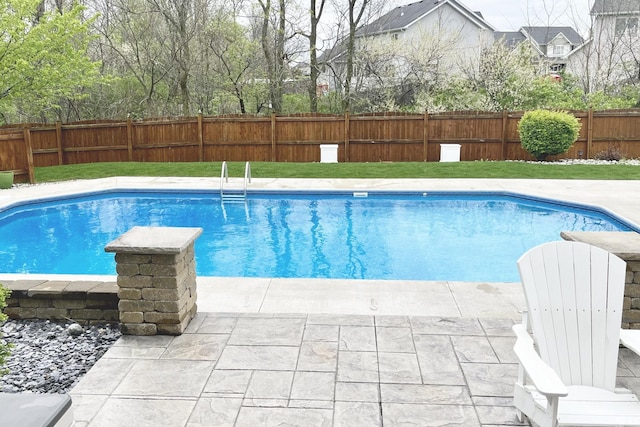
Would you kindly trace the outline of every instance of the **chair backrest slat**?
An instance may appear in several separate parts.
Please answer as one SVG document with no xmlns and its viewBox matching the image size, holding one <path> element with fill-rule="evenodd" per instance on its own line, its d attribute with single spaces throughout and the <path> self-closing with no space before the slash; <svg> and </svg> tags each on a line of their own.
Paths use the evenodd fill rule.
<svg viewBox="0 0 640 427">
<path fill-rule="evenodd" d="M 557 372 L 561 372 L 564 375 L 570 375 L 570 367 L 569 352 L 566 334 L 566 325 L 562 283 L 561 278 L 567 274 L 563 271 L 568 269 L 567 265 L 558 262 L 563 248 L 564 247 L 548 246 L 541 251 L 543 259 L 546 276 L 543 280 L 546 282 L 544 286 L 538 286 L 538 293 L 545 291 L 548 295 L 548 309 L 549 315 L 546 321 L 549 322 L 549 328 L 553 328 L 553 332 L 554 340 L 547 339 L 548 351 L 553 358 L 551 364 Z"/>
<path fill-rule="evenodd" d="M 609 286 L 607 298 L 607 324 L 606 328 L 605 357 L 604 383 L 603 388 L 613 390 L 615 386 L 617 374 L 620 332 L 621 325 L 626 278 L 626 262 L 613 254 L 609 254 L 609 258 L 608 283 L 621 283 L 621 286 Z"/>
<path fill-rule="evenodd" d="M 579 368 L 581 373 L 579 378 L 575 379 L 576 384 L 591 385 L 593 380 L 592 338 L 591 332 L 592 328 L 591 306 L 592 296 L 590 291 L 591 287 L 591 276 L 590 247 L 587 245 L 573 245 L 574 269 L 576 275 L 575 279 L 576 307 L 578 318 L 578 345 L 576 348 L 580 350 L 576 356 L 580 358 Z M 580 264 L 581 259 L 589 264 Z"/>
<path fill-rule="evenodd" d="M 557 264 L 559 271 L 559 281 L 556 285 L 560 294 L 556 310 L 563 313 L 563 318 L 558 320 L 558 328 L 564 327 L 563 339 L 564 365 L 560 368 L 563 373 L 563 381 L 570 383 L 577 382 L 581 382 L 582 373 L 580 367 L 581 363 L 574 363 L 570 359 L 571 349 L 576 348 L 580 344 L 576 288 L 575 286 L 561 286 L 562 283 L 576 283 L 576 269 L 574 263 L 574 257 L 573 248 L 563 245 L 548 246 L 547 251 L 556 251 L 556 259 L 550 258 L 548 262 Z"/>
<path fill-rule="evenodd" d="M 616 256 L 596 247 L 576 242 L 551 242 L 532 249 L 517 260 L 528 306 L 530 323 L 540 355 L 560 376 L 566 385 L 587 385 L 613 390 L 615 385 L 618 351 L 619 330 L 621 321 L 626 264 Z"/>
</svg>

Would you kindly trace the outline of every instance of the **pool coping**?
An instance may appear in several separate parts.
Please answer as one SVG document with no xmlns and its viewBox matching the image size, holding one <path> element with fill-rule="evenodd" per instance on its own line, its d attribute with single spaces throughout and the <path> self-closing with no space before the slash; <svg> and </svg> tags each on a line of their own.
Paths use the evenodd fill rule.
<svg viewBox="0 0 640 427">
<path fill-rule="evenodd" d="M 517 199 L 523 203 L 538 203 L 589 212 L 596 215 L 606 215 L 623 226 L 627 227 L 636 232 L 640 232 L 640 226 L 608 209 L 601 206 L 579 202 L 563 200 L 518 192 L 499 190 L 411 190 L 379 190 L 359 191 L 351 189 L 332 190 L 322 189 L 284 190 L 278 189 L 247 190 L 247 195 L 270 196 L 292 195 L 297 196 L 311 195 L 348 197 L 353 195 L 353 198 L 384 197 L 397 195 L 403 197 L 427 197 L 431 196 L 442 197 L 482 197 L 512 199 Z M 72 200 L 76 198 L 107 196 L 120 193 L 131 194 L 148 194 L 152 193 L 165 194 L 183 193 L 201 196 L 210 193 L 218 193 L 219 189 L 211 188 L 161 188 L 149 187 L 143 188 L 139 186 L 131 187 L 116 187 L 95 190 L 87 190 L 80 192 L 58 194 L 32 198 L 16 201 L 11 201 L 3 205 L 0 197 L 0 213 L 15 207 L 41 203 L 54 202 L 58 200 Z"/>
<path fill-rule="evenodd" d="M 547 202 L 563 204 L 567 202 L 586 208 L 597 208 L 640 227 L 640 212 L 628 205 L 638 208 L 640 204 L 622 203 L 612 194 L 637 193 L 638 180 L 553 180 L 531 179 L 469 179 L 465 178 L 447 179 L 303 179 L 281 178 L 254 178 L 247 191 L 332 191 L 347 192 L 351 191 L 404 192 L 445 192 L 452 191 L 474 193 L 482 193 L 493 192 L 505 195 L 521 196 Z M 112 177 L 98 179 L 66 181 L 62 182 L 15 186 L 10 189 L 0 191 L 0 209 L 4 209 L 15 204 L 69 195 L 78 196 L 93 192 L 143 189 L 148 190 L 206 190 L 219 191 L 220 183 L 218 178 L 150 177 Z M 230 178 L 230 187 L 242 184 L 242 178 Z"/>
<path fill-rule="evenodd" d="M 268 314 L 291 313 L 402 316 L 409 315 L 454 318 L 501 318 L 519 320 L 526 301 L 518 283 L 504 283 L 425 281 L 307 279 L 219 277 L 197 277 L 197 300 L 198 312 L 252 313 Z M 86 276 L 106 280 L 74 280 L 73 275 L 40 275 L 26 279 L 20 275 L 0 275 L 0 282 L 12 291 L 5 313 L 14 319 L 31 319 L 72 320 L 85 324 L 118 322 L 118 289 L 115 276 Z"/>
</svg>

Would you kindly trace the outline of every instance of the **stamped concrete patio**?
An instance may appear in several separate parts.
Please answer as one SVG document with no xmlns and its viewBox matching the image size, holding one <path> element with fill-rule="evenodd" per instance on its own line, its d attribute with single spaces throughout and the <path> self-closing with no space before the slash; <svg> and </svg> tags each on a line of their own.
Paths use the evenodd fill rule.
<svg viewBox="0 0 640 427">
<path fill-rule="evenodd" d="M 512 319 L 305 314 L 199 313 L 182 336 L 122 337 L 72 390 L 76 426 L 330 426 L 476 426 L 518 425 L 511 399 L 517 368 L 512 350 L 514 339 L 511 332 Z M 640 392 L 640 358 L 623 349 L 620 356 L 619 384 Z"/>
<path fill-rule="evenodd" d="M 291 279 L 198 278 L 199 312 L 182 336 L 122 337 L 71 391 L 77 426 L 405 426 L 492 426 L 519 425 L 511 401 L 517 370 L 511 329 L 525 303 L 518 283 L 362 281 Z M 640 358 L 622 348 L 619 365 L 619 384 L 640 393 Z"/>
<path fill-rule="evenodd" d="M 489 283 L 362 281 L 335 281 L 296 279 L 262 279 L 198 278 L 198 314 L 182 336 L 122 337 L 72 390 L 76 426 L 372 426 L 473 426 L 518 425 L 511 399 L 517 368 L 512 350 L 514 340 L 510 328 L 525 305 L 519 283 Z M 640 200 L 637 181 L 478 180 L 310 180 L 254 179 L 253 189 L 320 189 L 509 191 L 601 206 L 640 225 Z M 217 185 L 217 180 L 176 178 L 117 178 L 6 190 L 0 196 L 0 206 L 33 197 L 114 188 L 200 188 Z M 619 384 L 640 393 L 640 359 L 622 348 L 618 372 Z M 16 275 L 0 275 L 0 279 L 17 280 Z"/>
<path fill-rule="evenodd" d="M 503 425 L 517 424 L 510 398 L 517 369 L 512 351 L 511 320 L 399 316 L 323 315 L 273 315 L 225 313 L 198 314 L 187 334 L 177 337 L 123 337 L 91 370 L 72 391 L 77 425 L 85 421 L 92 426 L 288 426 Z"/>
</svg>

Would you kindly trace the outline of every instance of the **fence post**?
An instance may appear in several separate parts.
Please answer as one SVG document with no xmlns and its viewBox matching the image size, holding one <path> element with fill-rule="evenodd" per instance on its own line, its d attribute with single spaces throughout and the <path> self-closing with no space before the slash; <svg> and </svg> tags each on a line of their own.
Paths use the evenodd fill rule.
<svg viewBox="0 0 640 427">
<path fill-rule="evenodd" d="M 593 137 L 593 109 L 591 105 L 588 110 L 587 121 L 587 139 L 586 154 L 585 158 L 590 160 L 591 156 L 591 152 Z"/>
<path fill-rule="evenodd" d="M 348 111 L 345 111 L 344 118 L 344 160 L 345 162 L 349 162 L 349 158 L 350 146 L 349 144 L 350 140 L 350 115 Z"/>
<path fill-rule="evenodd" d="M 429 132 L 429 115 L 427 111 L 425 111 L 423 119 L 423 161 L 427 162 L 428 160 L 428 154 Z"/>
<path fill-rule="evenodd" d="M 203 128 L 202 111 L 198 111 L 198 135 L 199 157 L 199 162 L 203 162 L 204 156 L 203 134 Z"/>
<path fill-rule="evenodd" d="M 127 141 L 128 157 L 128 161 L 131 162 L 133 161 L 133 127 L 131 119 L 129 114 L 128 113 L 127 120 Z"/>
<path fill-rule="evenodd" d="M 26 125 L 23 129 L 23 133 L 26 149 L 27 163 L 28 175 L 29 183 L 34 184 L 35 182 L 34 164 L 33 155 L 33 151 L 31 139 L 31 135 L 30 128 Z"/>
<path fill-rule="evenodd" d="M 276 131 L 276 115 L 272 111 L 271 116 L 271 161 L 276 163 L 277 159 L 277 152 Z"/>
<path fill-rule="evenodd" d="M 501 160 L 506 160 L 507 153 L 506 152 L 506 134 L 507 130 L 508 114 L 506 110 L 503 110 L 502 115 L 502 120 L 501 141 L 501 150 L 502 156 Z"/>
<path fill-rule="evenodd" d="M 58 165 L 63 165 L 64 163 L 63 151 L 62 142 L 62 130 L 61 123 L 60 121 L 56 121 L 56 141 L 58 160 Z"/>
</svg>

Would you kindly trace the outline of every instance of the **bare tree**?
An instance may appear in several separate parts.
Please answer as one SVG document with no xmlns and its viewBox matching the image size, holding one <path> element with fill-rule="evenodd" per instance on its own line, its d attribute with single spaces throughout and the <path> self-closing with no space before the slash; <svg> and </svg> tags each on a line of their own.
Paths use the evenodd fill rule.
<svg viewBox="0 0 640 427">
<path fill-rule="evenodd" d="M 354 66 L 356 46 L 355 47 L 356 32 L 366 11 L 372 0 L 347 0 L 348 6 L 347 14 L 348 18 L 348 30 L 346 52 L 346 71 L 344 83 L 344 91 L 342 105 L 344 111 L 350 111 L 352 99 L 351 92 L 351 86 L 354 73 Z"/>
<path fill-rule="evenodd" d="M 182 113 L 185 115 L 189 115 L 191 111 L 190 102 L 189 83 L 191 62 L 191 40 L 200 29 L 195 18 L 196 0 L 183 0 L 179 1 L 169 0 L 147 0 L 151 6 L 151 10 L 161 15 L 165 20 L 167 27 L 171 49 L 169 53 L 173 62 L 172 75 L 174 72 L 181 101 Z"/>
<path fill-rule="evenodd" d="M 301 34 L 309 40 L 309 66 L 310 72 L 308 88 L 310 107 L 310 112 L 317 112 L 318 106 L 318 98 L 317 94 L 318 84 L 318 79 L 320 75 L 320 67 L 318 63 L 317 47 L 318 39 L 318 26 L 323 13 L 326 2 L 326 0 L 310 0 L 309 11 L 310 25 L 308 34 L 303 32 Z"/>
<path fill-rule="evenodd" d="M 259 56 L 259 46 L 248 38 L 245 31 L 239 24 L 222 19 L 218 19 L 209 33 L 209 47 L 216 60 L 211 63 L 211 70 L 221 77 L 223 87 L 228 87 L 230 91 L 238 101 L 240 112 L 244 115 L 247 111 L 246 99 L 248 95 L 247 91 L 259 77 L 263 77 L 263 73 L 258 74 Z"/>
<path fill-rule="evenodd" d="M 145 3 L 129 0 L 97 0 L 94 7 L 102 12 L 95 26 L 101 37 L 97 49 L 104 66 L 104 72 L 122 76 L 127 73 L 135 78 L 144 95 L 142 101 L 145 105 L 144 112 L 148 116 L 157 114 L 157 93 L 159 86 L 163 84 L 171 68 L 167 62 L 165 53 L 168 49 L 168 32 L 163 31 L 164 23 L 160 16 L 149 9 Z"/>
<path fill-rule="evenodd" d="M 261 42 L 266 64 L 269 87 L 269 92 L 272 111 L 276 113 L 282 111 L 283 97 L 283 85 L 286 61 L 285 50 L 286 10 L 286 4 L 285 0 L 277 0 L 278 4 L 274 7 L 271 0 L 258 0 L 261 11 L 262 24 L 261 25 Z"/>
</svg>

